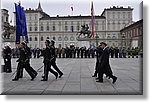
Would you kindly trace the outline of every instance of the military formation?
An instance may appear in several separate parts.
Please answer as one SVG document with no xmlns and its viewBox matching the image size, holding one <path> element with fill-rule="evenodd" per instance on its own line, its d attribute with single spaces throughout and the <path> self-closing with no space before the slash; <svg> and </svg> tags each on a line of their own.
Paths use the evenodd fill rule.
<svg viewBox="0 0 150 102">
<path fill-rule="evenodd" d="M 26 42 L 22 42 L 20 45 L 15 48 L 11 49 L 9 44 L 5 44 L 5 45 L 2 51 L 2 55 L 4 60 L 3 72 L 10 73 L 12 72 L 11 63 L 11 58 L 17 58 L 19 59 L 15 62 L 19 65 L 17 65 L 17 69 L 13 74 L 15 75 L 14 79 L 11 80 L 13 81 L 17 81 L 21 78 L 23 78 L 23 74 L 24 68 L 30 76 L 32 81 L 35 79 L 38 74 L 38 73 L 30 64 L 31 57 L 32 58 L 38 58 L 43 57 L 43 68 L 44 70 L 41 81 L 48 81 L 48 75 L 50 71 L 56 78 L 61 78 L 63 76 L 63 72 L 60 70 L 56 64 L 56 58 L 96 58 L 95 72 L 93 76 L 91 77 L 96 77 L 97 81 L 95 82 L 103 82 L 103 75 L 105 74 L 108 79 L 112 78 L 114 84 L 116 82 L 117 78 L 118 77 L 114 76 L 109 63 L 109 58 L 138 58 L 140 54 L 142 58 L 142 56 L 143 56 L 139 49 L 138 48 L 126 49 L 126 48 L 108 47 L 106 43 L 102 42 L 101 42 L 99 46 L 95 48 L 91 48 L 81 47 L 81 48 L 73 46 L 73 45 L 69 47 L 63 48 L 55 48 L 55 43 L 52 39 L 51 41 L 47 40 L 45 42 L 45 47 L 42 49 L 37 48 L 31 49 L 33 48 L 28 47 Z"/>
</svg>

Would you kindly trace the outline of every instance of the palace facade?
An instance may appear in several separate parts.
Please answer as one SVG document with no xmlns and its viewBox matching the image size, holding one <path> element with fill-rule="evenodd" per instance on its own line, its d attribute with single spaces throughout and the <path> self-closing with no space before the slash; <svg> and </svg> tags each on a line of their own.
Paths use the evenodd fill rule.
<svg viewBox="0 0 150 102">
<path fill-rule="evenodd" d="M 129 7 L 126 8 L 122 7 L 116 7 L 114 6 L 109 8 L 105 8 L 100 16 L 95 15 L 95 25 L 94 29 L 95 37 L 97 37 L 97 40 L 83 41 L 79 41 L 77 38 L 77 34 L 81 29 L 81 25 L 83 25 L 88 24 L 89 28 L 90 31 L 91 29 L 91 16 L 81 16 L 83 15 L 75 16 L 61 16 L 57 15 L 56 17 L 52 17 L 46 13 L 44 11 L 42 8 L 40 2 L 37 9 L 32 9 L 30 8 L 25 10 L 26 19 L 29 38 L 29 46 L 33 48 L 42 48 L 44 47 L 44 43 L 46 39 L 51 39 L 55 40 L 56 44 L 56 47 L 64 47 L 72 45 L 79 47 L 84 47 L 82 46 L 90 47 L 91 45 L 96 46 L 96 42 L 98 43 L 102 41 L 105 41 L 110 46 L 118 47 L 121 46 L 121 37 L 120 30 L 126 26 L 127 25 L 133 22 L 132 19 L 132 14 L 133 8 Z"/>
</svg>

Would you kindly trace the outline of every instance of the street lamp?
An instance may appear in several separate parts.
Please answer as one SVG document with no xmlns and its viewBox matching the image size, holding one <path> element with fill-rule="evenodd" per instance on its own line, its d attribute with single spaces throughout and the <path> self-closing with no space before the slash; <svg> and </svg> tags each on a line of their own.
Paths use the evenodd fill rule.
<svg viewBox="0 0 150 102">
<path fill-rule="evenodd" d="M 123 31 L 122 36 L 122 49 L 125 45 L 125 33 Z"/>
</svg>

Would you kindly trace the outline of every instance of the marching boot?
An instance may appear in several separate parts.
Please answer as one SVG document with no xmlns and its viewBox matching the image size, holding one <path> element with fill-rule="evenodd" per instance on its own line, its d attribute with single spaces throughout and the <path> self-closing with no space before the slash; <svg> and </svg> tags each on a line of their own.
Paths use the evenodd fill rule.
<svg viewBox="0 0 150 102">
<path fill-rule="evenodd" d="M 106 78 L 110 79 L 110 76 L 106 75 Z"/>
<path fill-rule="evenodd" d="M 12 80 L 12 81 L 16 81 L 20 80 L 15 78 L 13 79 Z"/>
<path fill-rule="evenodd" d="M 58 73 L 57 72 L 54 74 L 57 80 L 58 77 Z"/>
<path fill-rule="evenodd" d="M 63 74 L 64 73 L 60 73 L 59 76 L 59 78 L 61 78 Z"/>
<path fill-rule="evenodd" d="M 92 77 L 97 77 L 97 74 L 96 71 Z"/>
<path fill-rule="evenodd" d="M 116 82 L 117 78 L 118 77 L 114 76 L 112 77 L 113 81 L 112 83 L 114 84 Z"/>
<path fill-rule="evenodd" d="M 100 79 L 95 82 L 103 83 L 103 79 Z"/>
<path fill-rule="evenodd" d="M 41 81 L 46 81 L 48 80 L 43 78 Z"/>
</svg>

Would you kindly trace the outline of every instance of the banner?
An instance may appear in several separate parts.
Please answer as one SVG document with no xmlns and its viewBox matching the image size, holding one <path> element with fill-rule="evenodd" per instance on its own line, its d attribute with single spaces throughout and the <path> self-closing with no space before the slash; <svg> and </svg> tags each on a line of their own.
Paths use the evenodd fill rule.
<svg viewBox="0 0 150 102">
<path fill-rule="evenodd" d="M 15 2 L 16 17 L 16 44 L 20 44 L 20 36 L 25 36 L 26 42 L 28 42 L 28 37 L 26 23 L 26 19 L 25 15 L 24 8 L 19 5 L 21 4 L 17 5 Z"/>
</svg>

